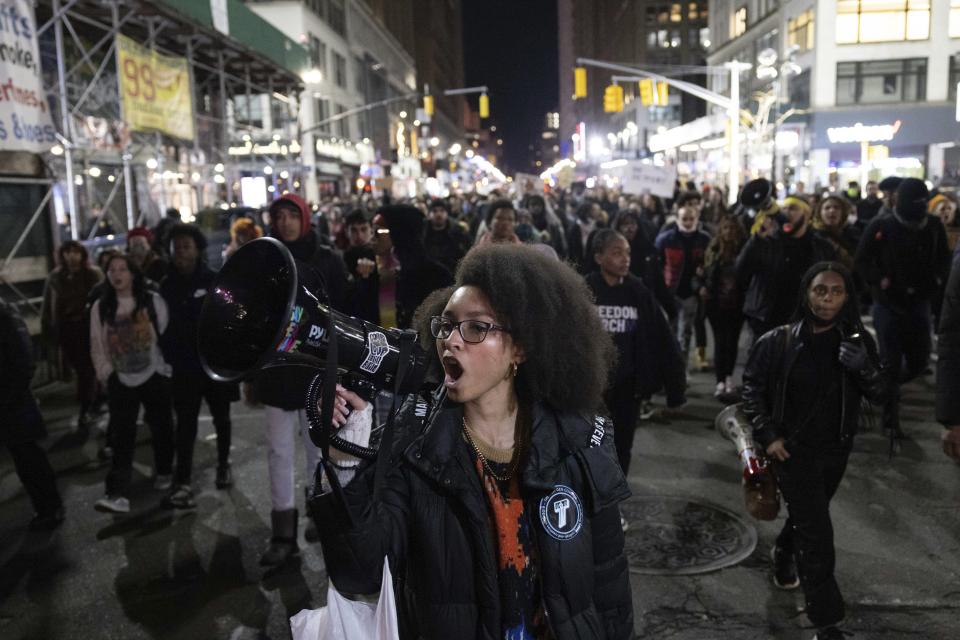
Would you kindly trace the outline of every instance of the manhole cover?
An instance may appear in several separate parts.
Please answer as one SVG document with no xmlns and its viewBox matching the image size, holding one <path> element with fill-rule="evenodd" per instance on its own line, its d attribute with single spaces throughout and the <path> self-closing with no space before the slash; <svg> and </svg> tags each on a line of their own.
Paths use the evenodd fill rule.
<svg viewBox="0 0 960 640">
<path fill-rule="evenodd" d="M 701 501 L 677 497 L 636 496 L 621 504 L 623 516 L 630 522 L 626 536 L 625 549 L 631 572 L 658 575 L 680 575 L 706 573 L 739 563 L 752 553 L 757 543 L 756 529 L 742 517 L 722 507 Z"/>
</svg>

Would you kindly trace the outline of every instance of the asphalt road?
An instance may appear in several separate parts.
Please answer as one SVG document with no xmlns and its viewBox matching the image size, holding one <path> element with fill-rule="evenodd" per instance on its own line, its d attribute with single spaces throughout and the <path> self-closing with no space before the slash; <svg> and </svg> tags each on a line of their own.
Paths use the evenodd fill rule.
<svg viewBox="0 0 960 640">
<path fill-rule="evenodd" d="M 176 513 L 160 508 L 161 493 L 151 489 L 151 450 L 142 425 L 128 516 L 113 516 L 96 512 L 92 504 L 102 496 L 105 468 L 97 460 L 98 437 L 80 440 L 69 430 L 75 409 L 67 385 L 57 385 L 39 394 L 51 433 L 46 442 L 68 507 L 67 522 L 52 534 L 27 533 L 25 525 L 32 514 L 6 452 L 0 450 L 0 638 L 70 639 L 87 638 L 241 639 L 289 637 L 288 618 L 302 609 L 324 604 L 327 583 L 321 553 L 301 538 L 302 554 L 296 567 L 268 577 L 257 563 L 269 536 L 269 497 L 262 412 L 234 404 L 233 489 L 221 492 L 214 487 L 215 443 L 209 416 L 202 418 L 195 462 L 198 509 Z M 847 628 L 858 638 L 921 638 L 954 639 L 960 637 L 960 466 L 943 457 L 939 447 L 940 426 L 932 421 L 932 378 L 908 385 L 904 401 L 904 428 L 910 438 L 891 462 L 878 426 L 860 435 L 832 509 L 838 557 L 837 577 L 848 604 Z M 783 519 L 776 522 L 756 524 L 760 542 L 752 555 L 736 566 L 697 576 L 632 575 L 637 633 L 643 638 L 686 639 L 810 638 L 799 592 L 779 592 L 770 584 L 768 553 Z M 684 496 L 708 501 L 743 514 L 736 453 L 710 426 L 721 405 L 712 398 L 713 379 L 710 373 L 693 374 L 690 402 L 681 416 L 640 423 L 629 481 L 636 495 Z"/>
</svg>

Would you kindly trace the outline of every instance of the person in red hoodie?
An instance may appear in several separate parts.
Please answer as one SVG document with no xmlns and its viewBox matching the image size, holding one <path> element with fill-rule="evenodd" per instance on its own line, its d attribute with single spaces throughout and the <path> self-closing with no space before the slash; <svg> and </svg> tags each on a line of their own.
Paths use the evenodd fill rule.
<svg viewBox="0 0 960 640">
<path fill-rule="evenodd" d="M 270 545 L 261 558 L 261 565 L 278 568 L 298 553 L 297 530 L 298 515 L 294 490 L 296 441 L 299 431 L 306 453 L 306 477 L 308 486 L 312 481 L 319 451 L 309 438 L 305 404 L 306 389 L 314 372 L 306 367 L 269 368 L 255 379 L 253 397 L 264 405 L 267 423 L 268 459 L 272 508 L 271 514 L 272 536 Z M 322 243 L 320 236 L 311 226 L 310 208 L 302 198 L 294 194 L 286 194 L 269 205 L 270 235 L 284 244 L 296 260 L 313 267 L 323 280 L 325 302 L 335 309 L 344 310 L 348 285 L 348 273 L 341 254 L 333 248 Z M 248 392 L 248 403 L 253 400 Z"/>
</svg>

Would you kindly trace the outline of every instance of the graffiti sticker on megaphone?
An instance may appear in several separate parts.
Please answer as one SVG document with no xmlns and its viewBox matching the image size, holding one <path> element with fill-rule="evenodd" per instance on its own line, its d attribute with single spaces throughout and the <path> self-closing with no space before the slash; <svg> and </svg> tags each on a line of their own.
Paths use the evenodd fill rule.
<svg viewBox="0 0 960 640">
<path fill-rule="evenodd" d="M 361 370 L 371 374 L 377 373 L 384 359 L 389 352 L 389 344 L 385 334 L 377 331 L 370 331 L 367 336 L 367 354 L 363 362 L 360 366 Z"/>
</svg>

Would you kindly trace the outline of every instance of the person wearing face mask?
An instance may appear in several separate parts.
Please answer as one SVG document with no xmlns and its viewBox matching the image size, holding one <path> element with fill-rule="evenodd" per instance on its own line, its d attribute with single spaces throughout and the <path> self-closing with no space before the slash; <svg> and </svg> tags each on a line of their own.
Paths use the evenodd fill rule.
<svg viewBox="0 0 960 640">
<path fill-rule="evenodd" d="M 838 640 L 845 637 L 838 627 L 845 615 L 845 605 L 834 574 L 836 558 L 829 506 L 844 474 L 858 423 L 861 402 L 864 398 L 875 404 L 883 403 L 890 391 L 889 378 L 881 367 L 875 344 L 860 319 L 852 276 L 841 263 L 823 262 L 814 265 L 802 276 L 798 308 L 792 324 L 784 325 L 764 334 L 751 349 L 743 375 L 742 410 L 752 426 L 754 440 L 773 461 L 773 468 L 789 514 L 772 550 L 774 585 L 782 589 L 803 588 L 808 618 L 818 630 L 813 640 Z"/>
<path fill-rule="evenodd" d="M 931 349 L 931 303 L 946 282 L 950 266 L 950 254 L 944 228 L 939 219 L 927 211 L 928 189 L 923 181 L 913 178 L 904 178 L 897 189 L 895 210 L 891 214 L 878 216 L 864 231 L 855 258 L 856 267 L 864 281 L 872 290 L 874 303 L 872 314 L 879 341 L 881 356 L 891 371 L 894 380 L 903 383 L 921 374 L 927 367 Z M 884 408 L 883 425 L 886 430 L 898 436 L 903 436 L 899 416 L 899 392 L 895 392 Z"/>
<path fill-rule="evenodd" d="M 230 459 L 231 434 L 230 403 L 240 398 L 236 384 L 213 381 L 203 370 L 197 346 L 197 337 L 201 307 L 216 274 L 206 265 L 205 254 L 207 239 L 196 225 L 177 224 L 167 228 L 171 266 L 160 287 L 160 294 L 168 306 L 169 324 L 161 339 L 164 354 L 172 369 L 171 386 L 173 406 L 176 418 L 175 442 L 176 446 L 176 466 L 172 491 L 163 501 L 166 508 L 191 509 L 196 506 L 191 485 L 194 449 L 198 428 L 198 417 L 203 399 L 208 404 L 216 434 L 217 460 L 215 485 L 219 490 L 233 486 Z"/>
<path fill-rule="evenodd" d="M 702 284 L 704 253 L 711 239 L 709 235 L 699 229 L 699 206 L 689 203 L 678 210 L 676 226 L 668 229 L 659 235 L 656 242 L 664 268 L 664 281 L 675 297 L 678 310 L 675 329 L 685 367 L 689 359 L 689 349 L 701 303 L 699 292 Z M 705 348 L 698 347 L 698 362 L 705 362 Z"/>
<path fill-rule="evenodd" d="M 618 506 L 630 493 L 618 462 L 608 421 L 596 415 L 615 351 L 583 280 L 569 265 L 546 257 L 530 247 L 494 244 L 473 249 L 460 263 L 455 286 L 435 292 L 418 311 L 416 324 L 424 347 L 435 353 L 443 380 L 431 398 L 409 398 L 396 416 L 394 448 L 379 454 L 392 456 L 379 495 L 371 496 L 376 464 L 361 463 L 337 473 L 342 487 L 312 500 L 329 578 L 341 593 L 363 594 L 380 592 L 385 554 L 402 590 L 397 592 L 399 633 L 402 638 L 442 639 L 549 638 L 556 640 L 626 639 L 634 636 L 633 605 Z M 341 436 L 363 446 L 369 436 L 369 406 L 353 393 L 340 388 L 332 416 Z"/>
<path fill-rule="evenodd" d="M 830 243 L 810 231 L 811 207 L 807 201 L 794 195 L 783 200 L 777 215 L 769 217 L 781 221 L 769 235 L 756 234 L 750 237 L 737 258 L 736 267 L 738 286 L 745 293 L 744 314 L 756 340 L 769 330 L 788 322 L 793 315 L 800 288 L 800 280 L 809 267 L 818 262 L 835 258 L 836 252 Z"/>
<path fill-rule="evenodd" d="M 166 274 L 168 266 L 168 262 L 153 250 L 154 233 L 145 227 L 136 227 L 127 232 L 127 251 L 140 272 L 148 280 L 147 284 L 155 289 Z"/>
</svg>

